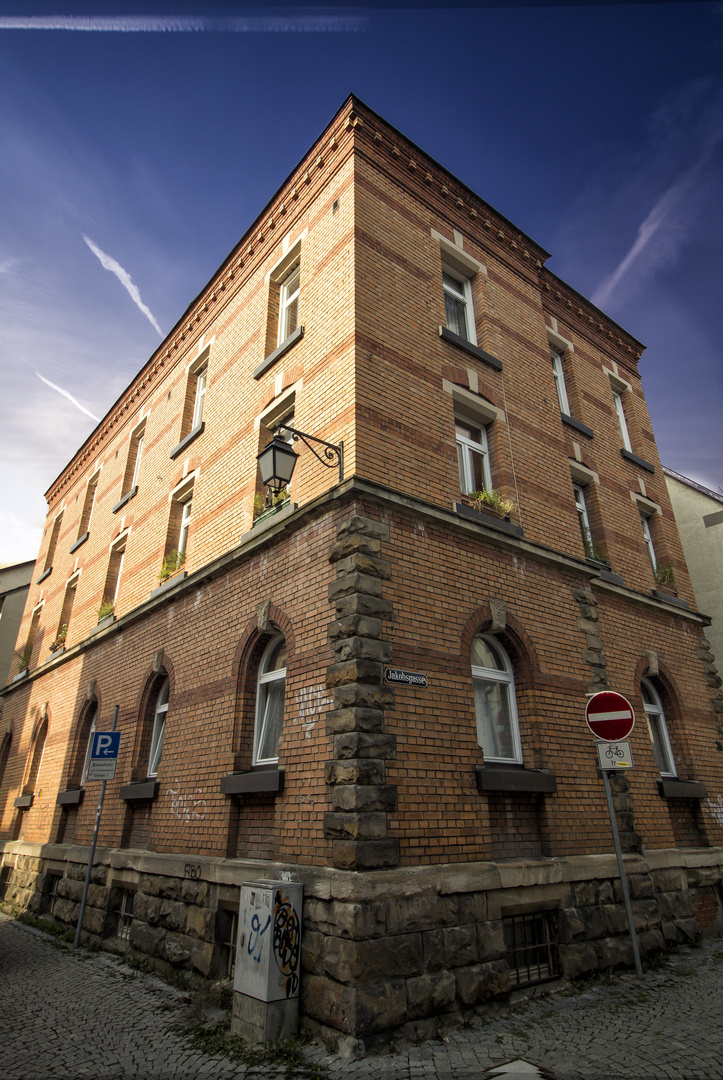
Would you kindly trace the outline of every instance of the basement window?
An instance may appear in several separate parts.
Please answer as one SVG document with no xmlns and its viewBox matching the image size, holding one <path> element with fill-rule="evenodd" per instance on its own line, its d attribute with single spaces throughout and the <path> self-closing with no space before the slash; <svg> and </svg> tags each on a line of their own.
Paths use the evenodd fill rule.
<svg viewBox="0 0 723 1080">
<path fill-rule="evenodd" d="M 537 984 L 557 978 L 560 972 L 556 941 L 555 911 L 511 916 L 503 918 L 503 931 L 512 987 L 523 987 Z"/>
<path fill-rule="evenodd" d="M 117 914 L 116 935 L 116 939 L 123 941 L 129 941 L 133 917 L 134 891 L 130 889 L 122 889 L 120 892 L 120 899 Z"/>
</svg>

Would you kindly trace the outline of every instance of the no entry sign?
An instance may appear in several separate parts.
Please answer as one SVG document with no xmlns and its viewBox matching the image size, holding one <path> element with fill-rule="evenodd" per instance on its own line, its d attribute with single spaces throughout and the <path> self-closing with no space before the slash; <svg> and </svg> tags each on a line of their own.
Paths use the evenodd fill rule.
<svg viewBox="0 0 723 1080">
<path fill-rule="evenodd" d="M 618 693 L 611 691 L 602 691 L 593 695 L 587 703 L 585 717 L 588 726 L 597 737 L 604 740 L 614 742 L 625 740 L 632 730 L 635 720 L 633 708 L 627 699 Z"/>
</svg>

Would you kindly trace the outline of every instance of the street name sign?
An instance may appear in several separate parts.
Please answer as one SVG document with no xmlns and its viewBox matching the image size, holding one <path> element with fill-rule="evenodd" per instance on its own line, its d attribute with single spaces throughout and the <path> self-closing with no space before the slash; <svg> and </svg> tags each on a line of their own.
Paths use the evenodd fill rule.
<svg viewBox="0 0 723 1080">
<path fill-rule="evenodd" d="M 635 722 L 634 712 L 630 703 L 624 696 L 612 691 L 602 691 L 593 695 L 587 703 L 585 714 L 586 723 L 597 738 L 608 741 L 616 741 L 625 740 L 632 730 Z"/>
<path fill-rule="evenodd" d="M 386 668 L 384 674 L 385 682 L 390 684 L 399 685 L 404 685 L 417 688 L 426 688 L 428 684 L 427 677 L 425 673 L 414 672 L 401 669 L 390 668 Z"/>
<path fill-rule="evenodd" d="M 114 780 L 115 774 L 121 733 L 114 731 L 95 731 L 93 735 L 89 765 L 86 779 L 90 781 L 99 780 Z"/>
</svg>

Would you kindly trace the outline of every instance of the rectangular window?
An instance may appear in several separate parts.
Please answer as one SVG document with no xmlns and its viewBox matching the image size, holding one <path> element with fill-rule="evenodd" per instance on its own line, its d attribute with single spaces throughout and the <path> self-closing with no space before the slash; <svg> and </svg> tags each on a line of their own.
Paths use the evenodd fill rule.
<svg viewBox="0 0 723 1080">
<path fill-rule="evenodd" d="M 483 489 L 491 490 L 492 485 L 488 445 L 487 431 L 485 427 L 477 428 L 470 426 L 462 419 L 456 419 L 455 426 L 460 489 L 464 495 Z"/>
<path fill-rule="evenodd" d="M 632 452 L 632 447 L 627 424 L 622 396 L 618 391 L 613 390 L 613 398 L 615 409 L 619 424 L 624 448 L 627 452 Z"/>
<path fill-rule="evenodd" d="M 193 500 L 195 473 L 183 481 L 170 495 L 170 510 L 161 579 L 166 579 L 182 569 L 187 559 L 189 548 L 189 539 Z"/>
<path fill-rule="evenodd" d="M 50 647 L 52 651 L 56 651 L 65 645 L 68 631 L 71 620 L 72 612 L 76 594 L 76 589 L 78 582 L 78 576 L 74 576 L 66 585 L 65 593 L 55 640 Z"/>
<path fill-rule="evenodd" d="M 117 914 L 116 933 L 116 939 L 123 941 L 129 941 L 133 918 L 134 891 L 129 889 L 121 889 Z"/>
<path fill-rule="evenodd" d="M 559 976 L 559 966 L 553 921 L 554 912 L 541 913 L 503 917 L 503 929 L 507 958 L 510 970 L 511 985 L 519 987 L 541 983 Z"/>
<path fill-rule="evenodd" d="M 44 574 L 52 569 L 54 556 L 56 550 L 63 517 L 63 511 L 61 511 L 54 520 L 44 566 Z"/>
<path fill-rule="evenodd" d="M 446 324 L 448 330 L 476 346 L 477 340 L 470 279 L 462 277 L 458 272 L 443 264 L 443 284 L 445 304 Z"/>
<path fill-rule="evenodd" d="M 648 517 L 641 517 L 641 524 L 645 546 L 649 557 L 654 575 L 657 569 L 657 560 Z"/>
<path fill-rule="evenodd" d="M 586 554 L 592 556 L 593 552 L 593 543 L 588 514 L 584 493 L 582 487 L 578 485 L 573 485 L 580 530 Z"/>
<path fill-rule="evenodd" d="M 560 409 L 561 413 L 567 416 L 571 415 L 565 380 L 562 360 L 562 356 L 558 351 L 551 349 L 550 353 L 554 380 Z"/>
<path fill-rule="evenodd" d="M 111 614 L 117 604 L 124 560 L 127 536 L 125 535 L 111 547 L 110 556 L 103 597 L 103 611 L 107 614 Z"/>
<path fill-rule="evenodd" d="M 182 505 L 181 519 L 178 546 L 178 553 L 185 556 L 187 548 L 188 538 L 188 533 L 190 524 L 192 504 L 192 499 L 190 496 Z"/>
<path fill-rule="evenodd" d="M 195 374 L 195 393 L 194 408 L 191 427 L 194 429 L 200 425 L 202 421 L 207 378 L 207 366 L 205 366 Z"/>
<path fill-rule="evenodd" d="M 97 472 L 89 481 L 86 490 L 84 503 L 77 536 L 77 540 L 86 535 L 89 531 L 91 519 L 95 501 L 100 472 Z"/>
<path fill-rule="evenodd" d="M 138 483 L 140 466 L 142 458 L 145 429 L 145 420 L 131 433 L 128 455 L 124 477 L 122 495 L 124 496 L 134 491 L 137 487 Z"/>
<path fill-rule="evenodd" d="M 277 345 L 281 345 L 296 329 L 299 321 L 300 265 L 298 261 L 289 271 L 280 284 L 279 303 L 279 324 Z"/>
</svg>

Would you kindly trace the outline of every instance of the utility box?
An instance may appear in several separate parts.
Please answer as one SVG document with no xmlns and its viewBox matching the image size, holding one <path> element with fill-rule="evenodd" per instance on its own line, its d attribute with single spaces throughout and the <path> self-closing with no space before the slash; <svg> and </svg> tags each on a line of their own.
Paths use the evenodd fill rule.
<svg viewBox="0 0 723 1080">
<path fill-rule="evenodd" d="M 232 1031 L 256 1043 L 276 1042 L 280 1038 L 295 1035 L 298 1021 L 298 1003 L 301 951 L 301 921 L 303 898 L 303 885 L 295 882 L 261 880 L 242 885 L 240 901 L 234 984 Z"/>
</svg>

